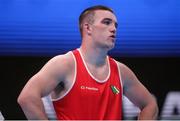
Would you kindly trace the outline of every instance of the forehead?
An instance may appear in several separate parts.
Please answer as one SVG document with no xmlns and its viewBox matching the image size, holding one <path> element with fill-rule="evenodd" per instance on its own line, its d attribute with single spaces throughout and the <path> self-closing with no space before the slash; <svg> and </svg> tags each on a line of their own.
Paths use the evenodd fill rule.
<svg viewBox="0 0 180 121">
<path fill-rule="evenodd" d="M 117 18 L 116 17 L 112 12 L 105 10 L 96 10 L 95 13 L 95 19 L 98 20 L 103 20 L 105 18 L 109 18 L 113 20 L 115 22 L 117 22 Z"/>
</svg>

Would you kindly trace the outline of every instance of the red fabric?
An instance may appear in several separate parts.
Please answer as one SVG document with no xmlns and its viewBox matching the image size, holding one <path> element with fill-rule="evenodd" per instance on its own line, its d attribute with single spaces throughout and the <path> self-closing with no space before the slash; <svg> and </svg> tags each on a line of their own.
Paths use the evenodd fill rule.
<svg viewBox="0 0 180 121">
<path fill-rule="evenodd" d="M 117 120 L 121 120 L 122 116 L 122 90 L 119 77 L 117 65 L 113 59 L 109 58 L 110 66 L 111 71 L 110 76 L 106 82 L 100 83 L 93 79 L 89 74 L 86 69 L 79 52 L 78 50 L 74 50 L 73 53 L 75 55 L 77 66 L 76 71 L 77 69 L 77 74 L 76 79 L 74 85 L 67 95 L 66 95 L 61 99 L 54 101 L 53 102 L 53 103 L 58 119 L 65 120 Z M 112 88 L 111 90 L 111 85 L 116 86 L 116 88 L 121 92 L 117 94 L 113 93 Z"/>
</svg>

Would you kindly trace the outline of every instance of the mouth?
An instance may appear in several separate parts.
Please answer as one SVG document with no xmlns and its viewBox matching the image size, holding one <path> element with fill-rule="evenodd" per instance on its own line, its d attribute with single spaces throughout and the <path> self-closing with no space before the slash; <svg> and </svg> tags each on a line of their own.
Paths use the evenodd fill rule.
<svg viewBox="0 0 180 121">
<path fill-rule="evenodd" d="M 116 36 L 114 35 L 109 36 L 114 39 L 115 39 Z"/>
</svg>

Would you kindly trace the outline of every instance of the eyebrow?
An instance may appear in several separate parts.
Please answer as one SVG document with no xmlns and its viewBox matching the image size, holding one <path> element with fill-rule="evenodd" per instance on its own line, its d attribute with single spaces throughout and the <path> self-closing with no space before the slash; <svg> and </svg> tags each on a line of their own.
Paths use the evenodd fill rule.
<svg viewBox="0 0 180 121">
<path fill-rule="evenodd" d="M 105 18 L 101 21 L 107 20 L 112 22 L 113 20 L 110 18 Z M 116 21 L 115 23 L 115 27 L 117 28 L 118 27 L 118 23 Z"/>
</svg>

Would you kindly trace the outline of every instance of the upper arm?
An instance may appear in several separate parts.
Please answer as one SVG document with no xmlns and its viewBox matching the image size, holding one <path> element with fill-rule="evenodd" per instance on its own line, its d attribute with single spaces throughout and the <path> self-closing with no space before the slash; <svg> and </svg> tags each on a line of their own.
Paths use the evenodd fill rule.
<svg viewBox="0 0 180 121">
<path fill-rule="evenodd" d="M 121 63 L 119 63 L 120 70 L 121 74 L 121 78 L 123 83 L 123 87 L 125 96 L 129 99 L 137 106 L 142 109 L 143 107 L 149 103 L 153 99 L 151 94 L 150 93 L 146 88 L 138 79 L 131 69 L 129 68 L 125 65 Z"/>
<path fill-rule="evenodd" d="M 71 54 L 66 54 L 68 55 L 63 55 L 57 56 L 53 58 L 45 64 L 43 68 L 29 80 L 22 91 L 22 95 L 31 95 L 38 96 L 42 97 L 49 94 L 61 81 L 65 81 L 67 77 L 71 72 L 71 66 L 73 66 L 72 59 L 70 58 L 72 58 Z"/>
</svg>

